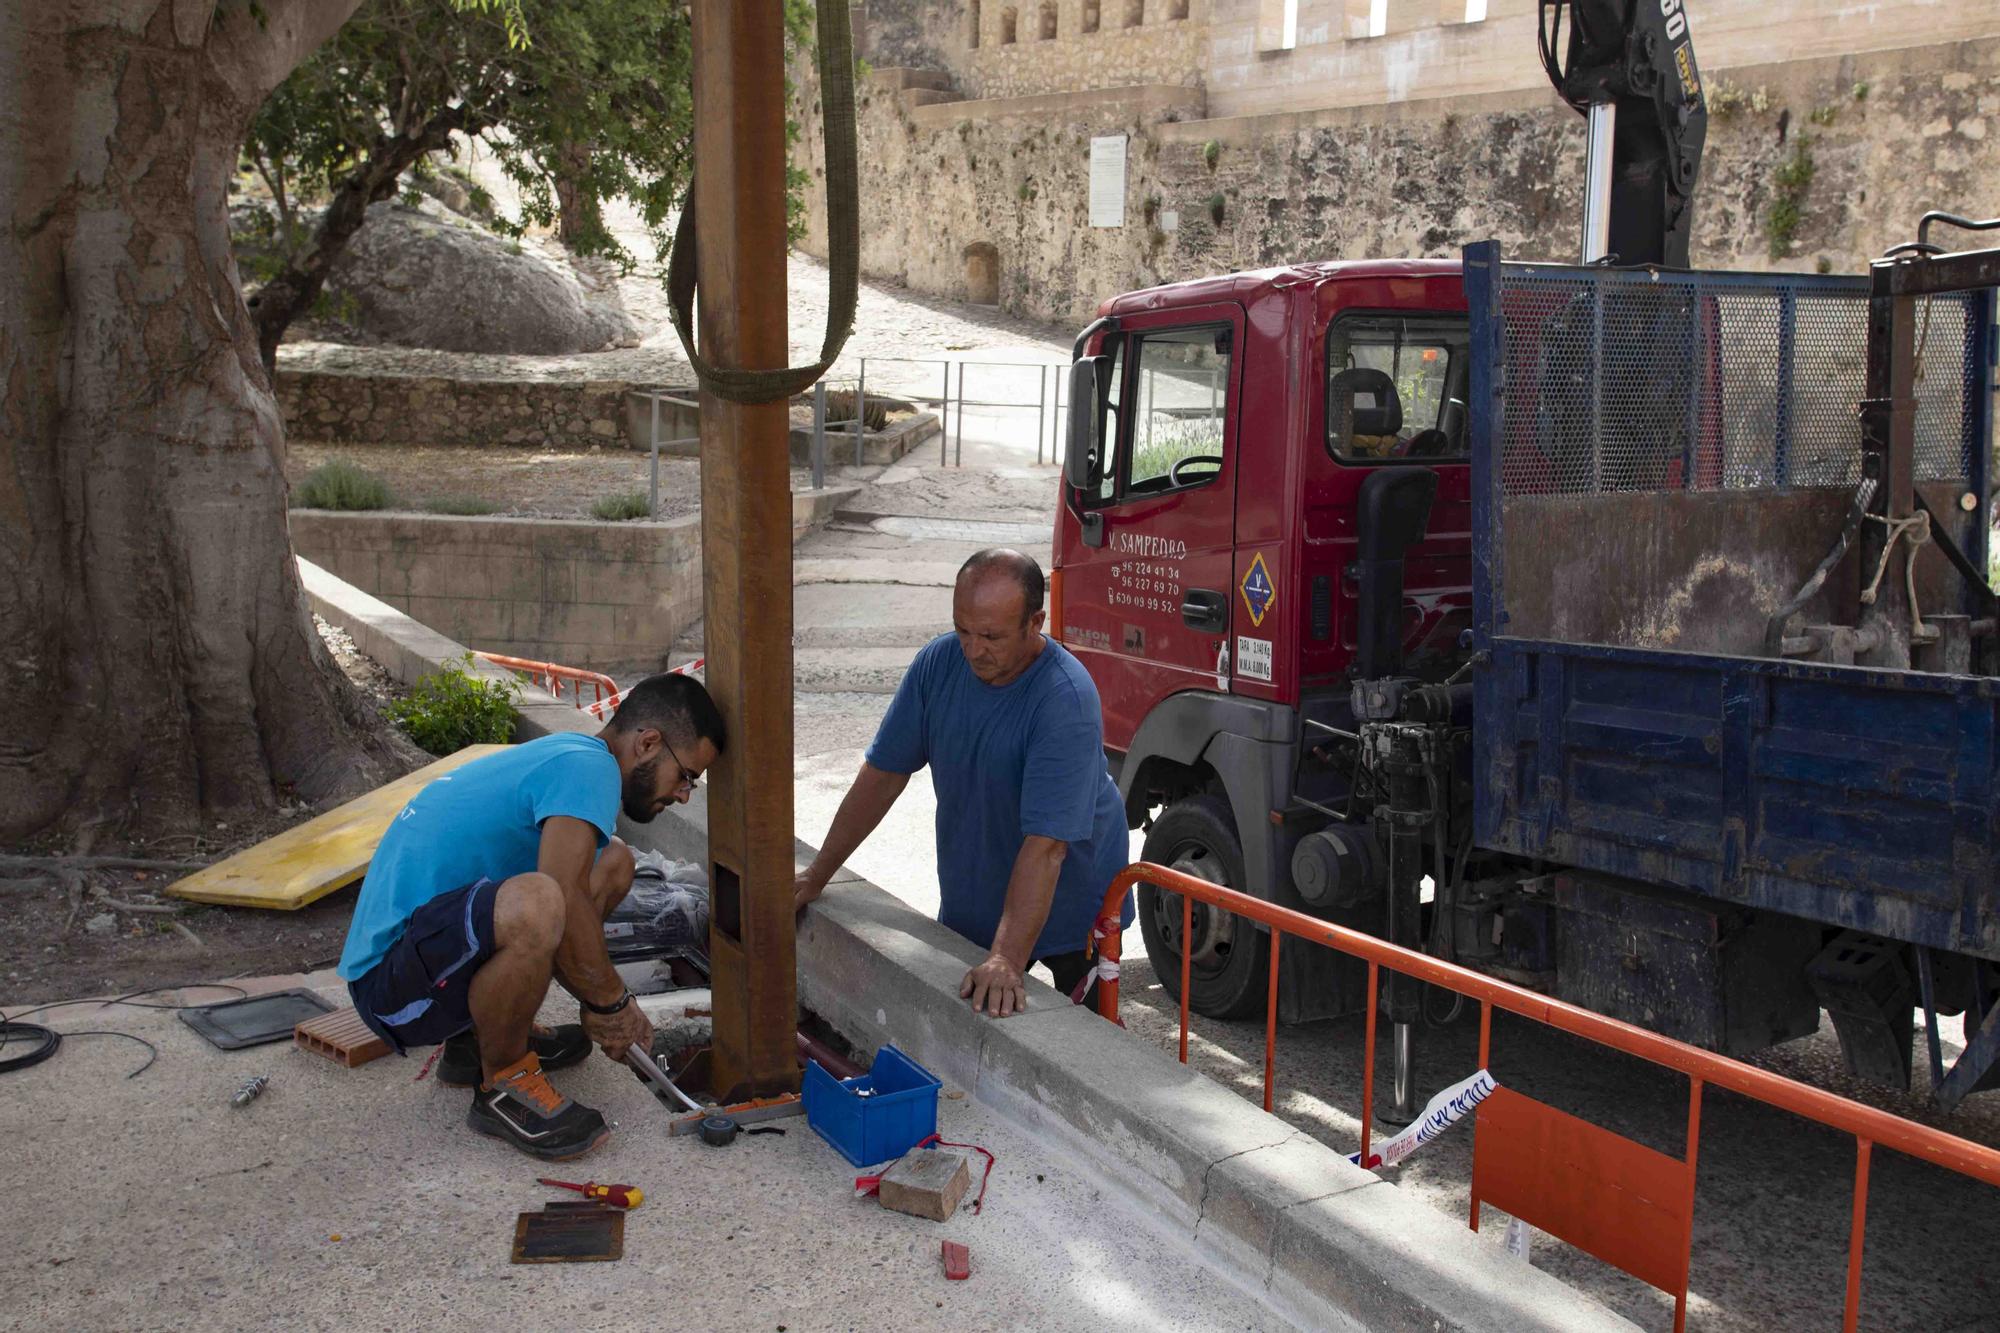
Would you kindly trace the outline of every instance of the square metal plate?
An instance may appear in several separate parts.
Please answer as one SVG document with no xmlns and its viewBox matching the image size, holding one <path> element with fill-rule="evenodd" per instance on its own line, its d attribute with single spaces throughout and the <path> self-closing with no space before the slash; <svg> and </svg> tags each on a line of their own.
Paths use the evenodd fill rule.
<svg viewBox="0 0 2000 1333">
<path fill-rule="evenodd" d="M 593 1209 L 523 1213 L 518 1216 L 511 1257 L 512 1263 L 594 1262 L 615 1261 L 622 1258 L 624 1212 L 611 1209 Z"/>
<path fill-rule="evenodd" d="M 220 1050 L 236 1050 L 290 1039 L 297 1024 L 332 1011 L 333 1006 L 311 990 L 296 988 L 179 1010 L 178 1017 Z"/>
</svg>

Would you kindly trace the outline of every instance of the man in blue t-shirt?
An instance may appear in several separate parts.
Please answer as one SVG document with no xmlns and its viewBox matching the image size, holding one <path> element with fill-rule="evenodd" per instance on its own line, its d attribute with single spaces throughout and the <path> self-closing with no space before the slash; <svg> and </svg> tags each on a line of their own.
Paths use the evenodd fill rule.
<svg viewBox="0 0 2000 1333">
<path fill-rule="evenodd" d="M 725 724 L 703 686 L 687 676 L 651 675 L 624 695 L 612 720 L 597 735 L 553 734 L 472 761 L 426 784 L 393 820 L 375 852 L 359 895 L 339 968 L 362 1020 L 396 1050 L 443 1043 L 436 1076 L 441 1083 L 475 1087 L 467 1124 L 540 1159 L 563 1160 L 589 1152 L 610 1134 L 601 1113 L 559 1095 L 544 1073 L 583 1060 L 593 1044 L 621 1063 L 630 1044 L 651 1047 L 652 1027 L 609 960 L 602 925 L 633 884 L 634 857 L 614 835 L 617 814 L 646 823 L 672 803 L 683 802 L 725 746 Z M 532 1023 L 553 978 L 579 1001 L 581 1023 L 547 1031 Z"/>
<path fill-rule="evenodd" d="M 975 1008 L 1000 1017 L 1025 1008 L 1025 972 L 1034 961 L 1047 965 L 1058 988 L 1072 994 L 1092 970 L 1084 948 L 1111 880 L 1130 858 L 1123 805 L 1105 767 L 1099 694 L 1082 664 L 1044 634 L 1044 578 L 1036 562 L 1019 552 L 995 548 L 973 555 L 960 570 L 953 594 L 954 631 L 920 649 L 901 684 L 816 859 L 794 882 L 800 908 L 817 898 L 836 870 L 874 830 L 917 770 L 929 765 L 937 800 L 936 832 L 941 922 L 989 952 L 967 975 L 960 990 Z M 1134 910 L 1127 894 L 1119 924 L 1130 925 Z"/>
</svg>

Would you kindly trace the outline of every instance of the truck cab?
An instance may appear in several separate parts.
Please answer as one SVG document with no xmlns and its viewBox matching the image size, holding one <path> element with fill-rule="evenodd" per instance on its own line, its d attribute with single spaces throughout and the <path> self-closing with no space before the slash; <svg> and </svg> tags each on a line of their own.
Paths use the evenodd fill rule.
<svg viewBox="0 0 2000 1333">
<path fill-rule="evenodd" d="M 1316 903 L 1301 896 L 1290 869 L 1302 830 L 1352 798 L 1340 766 L 1314 760 L 1352 726 L 1351 689 L 1378 588 L 1362 576 L 1385 562 L 1363 558 L 1364 541 L 1396 513 L 1375 502 L 1387 482 L 1435 478 L 1427 525 L 1395 555 L 1402 581 L 1389 614 L 1406 671 L 1421 680 L 1444 680 L 1461 664 L 1471 609 L 1469 470 L 1470 364 L 1465 295 L 1458 261 L 1383 261 L 1305 264 L 1160 287 L 1109 300 L 1080 349 L 1096 383 L 1096 445 L 1089 459 L 1073 458 L 1055 533 L 1052 633 L 1088 667 L 1102 695 L 1107 753 L 1132 825 L 1156 832 L 1148 856 L 1271 900 L 1379 929 L 1380 904 L 1349 892 Z M 1263 1002 L 1268 961 L 1233 920 L 1195 911 L 1191 989 L 1202 1013 L 1241 1013 Z M 1353 980 L 1319 975 L 1341 962 L 1319 950 L 1280 968 L 1286 1017 L 1332 1016 L 1360 1000 Z M 1141 927 L 1156 955 L 1179 953 L 1178 900 L 1143 894 Z"/>
</svg>

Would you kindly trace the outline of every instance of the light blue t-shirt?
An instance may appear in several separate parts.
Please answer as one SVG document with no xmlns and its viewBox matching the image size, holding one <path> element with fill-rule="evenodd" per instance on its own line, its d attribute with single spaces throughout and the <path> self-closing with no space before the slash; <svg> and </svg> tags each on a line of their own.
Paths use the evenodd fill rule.
<svg viewBox="0 0 2000 1333">
<path fill-rule="evenodd" d="M 342 979 L 355 980 L 373 968 L 397 941 L 414 911 L 433 898 L 485 878 L 498 881 L 537 869 L 542 822 L 553 816 L 572 816 L 595 827 L 601 849 L 613 834 L 623 795 L 619 765 L 604 742 L 593 736 L 568 733 L 546 736 L 476 759 L 429 782 L 392 820 L 373 857 L 358 898 L 338 972 Z"/>
<path fill-rule="evenodd" d="M 865 759 L 882 771 L 909 774 L 929 765 L 936 796 L 936 833 L 941 923 L 990 950 L 1005 904 L 1007 884 L 1025 837 L 1036 834 L 1068 843 L 1049 915 L 1031 956 L 1037 959 L 1083 949 L 1111 880 L 1130 860 L 1124 808 L 1106 769 L 1099 695 L 1085 668 L 1061 646 L 1049 640 L 1025 673 L 1005 686 L 990 686 L 975 676 L 953 634 L 944 635 L 920 650 L 902 681 Z M 1122 909 L 1122 925 L 1134 919 L 1129 893 Z"/>
</svg>

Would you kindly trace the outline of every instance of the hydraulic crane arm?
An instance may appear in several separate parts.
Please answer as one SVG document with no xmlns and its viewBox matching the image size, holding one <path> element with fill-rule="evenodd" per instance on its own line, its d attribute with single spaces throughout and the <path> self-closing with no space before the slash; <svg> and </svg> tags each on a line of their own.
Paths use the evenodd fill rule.
<svg viewBox="0 0 2000 1333">
<path fill-rule="evenodd" d="M 1683 0 L 1540 0 L 1540 57 L 1560 97 L 1590 120 L 1590 154 L 1583 241 L 1584 262 L 1611 259 L 1625 265 L 1687 266 L 1693 194 L 1704 143 L 1707 111 Z M 1565 9 L 1570 17 L 1566 58 L 1558 59 Z"/>
</svg>

